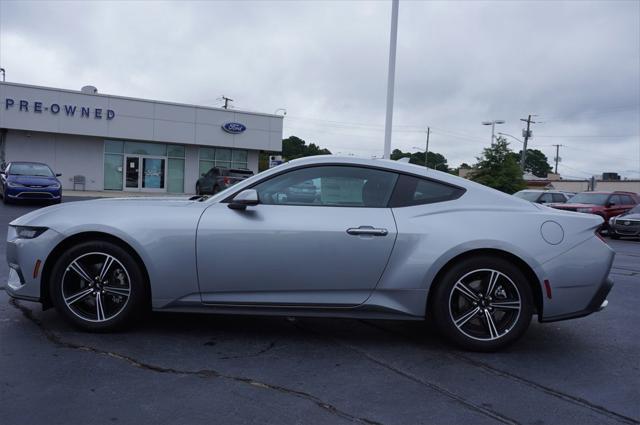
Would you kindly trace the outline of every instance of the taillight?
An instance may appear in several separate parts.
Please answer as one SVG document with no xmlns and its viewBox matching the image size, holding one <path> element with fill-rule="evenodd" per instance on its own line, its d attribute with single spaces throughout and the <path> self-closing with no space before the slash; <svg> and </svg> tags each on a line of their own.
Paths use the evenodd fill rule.
<svg viewBox="0 0 640 425">
<path fill-rule="evenodd" d="M 228 177 L 224 177 L 223 181 L 225 185 L 229 185 L 231 181 L 232 180 Z"/>
</svg>

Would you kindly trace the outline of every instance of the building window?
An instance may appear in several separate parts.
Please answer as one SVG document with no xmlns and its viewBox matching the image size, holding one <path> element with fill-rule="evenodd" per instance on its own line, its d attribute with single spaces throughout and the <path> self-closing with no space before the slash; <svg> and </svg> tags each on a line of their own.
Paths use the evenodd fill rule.
<svg viewBox="0 0 640 425">
<path fill-rule="evenodd" d="M 185 147 L 181 145 L 173 145 L 153 143 L 105 140 L 104 167 L 104 190 L 123 190 L 123 185 L 125 158 L 133 167 L 127 178 L 127 188 L 144 190 L 149 189 L 165 189 L 173 193 L 184 193 L 184 187 Z"/>
<path fill-rule="evenodd" d="M 235 150 L 224 148 L 200 148 L 199 161 L 199 175 L 206 174 L 212 167 L 227 168 L 233 168 L 248 169 L 248 150 Z"/>
</svg>

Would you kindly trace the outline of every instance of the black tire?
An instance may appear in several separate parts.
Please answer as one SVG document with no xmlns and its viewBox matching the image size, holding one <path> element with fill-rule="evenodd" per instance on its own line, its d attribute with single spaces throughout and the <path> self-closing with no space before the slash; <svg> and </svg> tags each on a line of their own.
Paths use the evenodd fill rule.
<svg viewBox="0 0 640 425">
<path fill-rule="evenodd" d="M 464 349 L 475 351 L 489 352 L 501 349 L 513 343 L 523 335 L 529 326 L 533 312 L 533 298 L 529 282 L 521 270 L 510 262 L 499 257 L 485 256 L 478 256 L 461 261 L 449 269 L 436 284 L 429 303 L 437 329 L 448 341 Z M 489 293 L 489 286 L 494 275 L 493 288 Z M 460 290 L 470 290 L 471 294 L 464 293 Z M 494 326 L 489 326 L 489 319 Z M 476 296 L 475 302 L 471 296 Z"/>
<path fill-rule="evenodd" d="M 128 252 L 116 244 L 104 241 L 89 241 L 74 246 L 63 253 L 53 267 L 49 284 L 49 289 L 52 301 L 58 312 L 75 326 L 83 330 L 95 332 L 106 332 L 119 330 L 131 325 L 139 315 L 147 310 L 148 293 L 145 278 L 140 266 Z M 102 280 L 98 276 L 108 257 L 112 258 Z M 79 296 L 89 290 L 92 291 L 81 297 L 74 301 L 75 296 Z M 100 314 L 98 305 L 102 306 L 102 318 Z M 78 263 L 82 269 L 76 272 Z M 81 278 L 79 274 L 84 274 L 86 279 Z"/>
</svg>

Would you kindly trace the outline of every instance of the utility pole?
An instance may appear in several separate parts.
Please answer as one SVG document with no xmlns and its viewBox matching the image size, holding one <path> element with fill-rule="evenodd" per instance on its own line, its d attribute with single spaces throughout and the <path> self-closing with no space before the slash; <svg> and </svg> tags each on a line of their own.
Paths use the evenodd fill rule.
<svg viewBox="0 0 640 425">
<path fill-rule="evenodd" d="M 526 154 L 528 139 L 530 138 L 531 134 L 530 128 L 530 124 L 535 123 L 534 121 L 531 121 L 532 116 L 536 116 L 534 115 L 529 114 L 527 119 L 519 119 L 522 121 L 527 123 L 527 127 L 525 131 L 523 147 L 521 157 L 521 161 L 520 165 L 523 173 L 524 173 Z"/>
<path fill-rule="evenodd" d="M 428 168 L 428 159 L 429 145 L 430 127 L 427 127 L 426 150 L 425 148 L 425 167 Z"/>
<path fill-rule="evenodd" d="M 554 173 L 557 174 L 558 172 L 558 162 L 560 161 L 559 152 L 559 148 L 564 145 L 558 144 L 556 144 L 552 146 L 555 146 L 556 148 L 556 155 L 554 159 L 555 159 L 555 169 Z"/>
<path fill-rule="evenodd" d="M 228 109 L 228 104 L 234 100 L 223 95 L 222 96 L 223 101 L 224 99 L 224 104 L 223 108 L 226 109 Z"/>
<path fill-rule="evenodd" d="M 390 42 L 389 57 L 388 72 L 386 113 L 385 128 L 385 134 L 383 159 L 390 159 L 391 147 L 392 124 L 393 112 L 394 87 L 395 77 L 396 54 L 397 36 L 397 28 L 398 16 L 399 0 L 392 0 L 392 14 L 391 21 Z"/>
</svg>

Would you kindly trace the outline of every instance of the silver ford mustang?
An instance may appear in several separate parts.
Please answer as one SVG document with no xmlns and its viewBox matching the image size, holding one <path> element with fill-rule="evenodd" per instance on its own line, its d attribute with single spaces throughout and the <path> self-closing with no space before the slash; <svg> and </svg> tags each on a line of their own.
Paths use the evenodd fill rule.
<svg viewBox="0 0 640 425">
<path fill-rule="evenodd" d="M 36 210 L 10 223 L 6 252 L 10 270 L 7 290 L 11 296 L 53 307 L 79 328 L 94 331 L 115 330 L 131 323 L 147 309 L 167 311 L 418 320 L 430 318 L 449 341 L 471 350 L 496 350 L 513 342 L 525 332 L 534 313 L 542 323 L 580 317 L 602 309 L 613 283 L 608 276 L 615 253 L 595 233 L 603 221 L 599 216 L 555 210 L 519 199 L 455 176 L 400 162 L 322 156 L 292 161 L 255 176 L 212 197 L 107 199 L 70 203 Z"/>
</svg>

